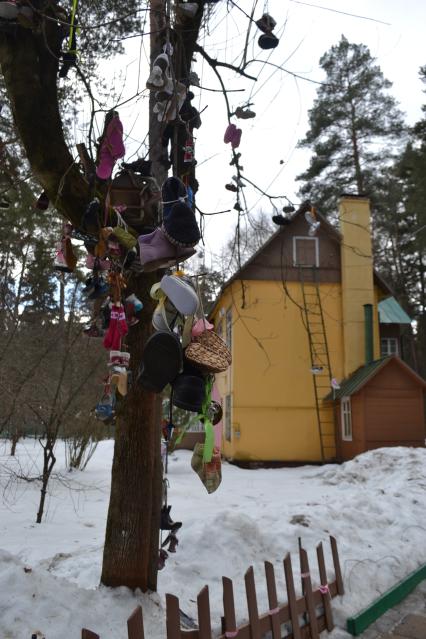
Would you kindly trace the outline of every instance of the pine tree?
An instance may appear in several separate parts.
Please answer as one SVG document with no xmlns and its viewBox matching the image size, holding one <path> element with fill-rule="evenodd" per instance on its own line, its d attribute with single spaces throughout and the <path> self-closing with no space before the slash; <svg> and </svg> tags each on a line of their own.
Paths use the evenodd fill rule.
<svg viewBox="0 0 426 639">
<path fill-rule="evenodd" d="M 395 173 L 400 191 L 398 238 L 394 243 L 395 251 L 398 258 L 396 269 L 395 264 L 389 264 L 389 271 L 395 286 L 396 292 L 405 303 L 411 317 L 416 321 L 415 364 L 419 372 L 424 376 L 426 372 L 426 203 L 426 104 L 421 108 L 425 115 L 412 129 L 410 139 L 401 158 L 396 164 Z M 426 85 L 426 65 L 420 69 L 420 78 Z"/>
<path fill-rule="evenodd" d="M 376 193 L 382 192 L 387 178 L 386 170 L 397 152 L 399 140 L 404 129 L 402 116 L 393 97 L 387 93 L 392 84 L 386 80 L 367 47 L 362 44 L 352 44 L 343 35 L 340 41 L 321 57 L 320 64 L 326 75 L 324 83 L 319 87 L 316 100 L 309 114 L 310 129 L 299 145 L 313 150 L 309 168 L 297 177 L 303 184 L 301 194 L 310 198 L 325 215 L 336 210 L 338 197 L 343 191 L 369 195 L 374 206 L 380 203 Z"/>
</svg>

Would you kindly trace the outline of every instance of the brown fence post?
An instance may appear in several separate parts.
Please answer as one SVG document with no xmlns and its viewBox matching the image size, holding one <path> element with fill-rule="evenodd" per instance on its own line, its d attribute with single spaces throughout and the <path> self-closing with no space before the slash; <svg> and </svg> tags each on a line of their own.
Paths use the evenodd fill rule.
<svg viewBox="0 0 426 639">
<path fill-rule="evenodd" d="M 180 627 L 179 599 L 175 596 L 171 594 L 166 594 L 166 619 L 167 639 L 180 639 L 181 632 Z"/>
<path fill-rule="evenodd" d="M 235 633 L 235 637 L 237 633 L 235 610 L 233 588 L 232 580 L 226 577 L 222 577 L 223 591 L 223 606 L 224 610 L 223 625 L 223 633 L 230 637 Z"/>
<path fill-rule="evenodd" d="M 322 542 L 320 542 L 317 547 L 317 555 L 321 586 L 320 587 L 324 609 L 324 614 L 326 623 L 326 627 L 327 631 L 331 631 L 334 627 L 334 623 L 333 618 L 330 600 L 331 596 L 329 591 L 324 557 Z"/>
<path fill-rule="evenodd" d="M 255 589 L 254 572 L 251 565 L 244 576 L 245 583 L 247 603 L 250 623 L 251 639 L 260 639 L 261 637 L 256 591 Z"/>
<path fill-rule="evenodd" d="M 199 639 L 211 639 L 212 634 L 211 631 L 210 605 L 209 602 L 209 592 L 207 584 L 200 592 L 197 597 L 198 618 L 199 634 Z"/>
<path fill-rule="evenodd" d="M 288 552 L 284 559 L 284 568 L 287 592 L 287 594 L 293 637 L 295 639 L 301 639 L 301 633 L 297 610 L 297 606 L 294 583 L 291 559 L 290 555 Z"/>
<path fill-rule="evenodd" d="M 315 607 L 312 589 L 312 585 L 309 565 L 307 553 L 305 549 L 301 548 L 300 551 L 300 558 L 302 573 L 301 571 L 301 576 L 304 581 L 304 595 L 307 607 L 309 618 L 310 635 L 311 639 L 319 639 L 319 635 L 318 626 Z"/>
<path fill-rule="evenodd" d="M 344 589 L 342 576 L 338 552 L 336 539 L 332 536 L 330 536 L 330 541 L 332 553 L 335 574 L 337 591 L 337 595 L 344 595 Z"/>
<path fill-rule="evenodd" d="M 82 638 L 80 639 L 100 639 L 99 635 L 87 629 L 83 628 L 82 631 Z"/>
<path fill-rule="evenodd" d="M 264 564 L 267 587 L 270 619 L 272 632 L 272 639 L 281 639 L 280 623 L 279 616 L 279 609 L 276 590 L 276 584 L 273 564 L 265 560 Z"/>
<path fill-rule="evenodd" d="M 128 639 L 144 639 L 144 634 L 143 617 L 142 608 L 139 604 L 135 609 L 128 619 L 127 622 L 128 635 Z"/>
</svg>

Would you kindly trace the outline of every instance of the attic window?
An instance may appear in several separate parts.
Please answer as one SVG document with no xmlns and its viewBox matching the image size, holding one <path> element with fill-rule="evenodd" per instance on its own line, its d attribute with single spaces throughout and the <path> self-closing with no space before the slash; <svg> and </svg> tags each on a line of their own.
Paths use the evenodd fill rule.
<svg viewBox="0 0 426 639">
<path fill-rule="evenodd" d="M 319 243 L 317 237 L 309 237 L 295 236 L 293 239 L 293 265 L 303 267 L 319 267 Z"/>
</svg>

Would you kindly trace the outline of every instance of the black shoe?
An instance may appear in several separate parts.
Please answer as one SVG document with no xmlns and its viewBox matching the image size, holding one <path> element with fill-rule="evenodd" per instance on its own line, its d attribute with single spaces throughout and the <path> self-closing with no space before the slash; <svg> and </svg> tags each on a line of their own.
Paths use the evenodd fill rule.
<svg viewBox="0 0 426 639">
<path fill-rule="evenodd" d="M 83 216 L 82 225 L 83 229 L 93 228 L 99 228 L 100 224 L 100 217 L 101 209 L 100 200 L 96 197 L 88 204 Z"/>
<path fill-rule="evenodd" d="M 125 169 L 130 170 L 143 176 L 144 177 L 152 177 L 151 168 L 153 162 L 146 160 L 139 158 L 133 162 L 127 163 L 122 162 L 122 167 Z"/>
<path fill-rule="evenodd" d="M 182 522 L 173 522 L 170 516 L 170 512 L 171 506 L 163 506 L 161 510 L 161 517 L 160 530 L 169 530 L 175 532 L 182 527 Z"/>
<path fill-rule="evenodd" d="M 278 38 L 273 34 L 271 33 L 265 33 L 260 36 L 258 40 L 258 44 L 261 49 L 267 50 L 275 48 L 278 46 L 279 42 Z"/>
<path fill-rule="evenodd" d="M 279 214 L 278 215 L 274 215 L 272 218 L 272 221 L 276 224 L 280 226 L 288 225 L 290 222 L 290 220 Z"/>
</svg>

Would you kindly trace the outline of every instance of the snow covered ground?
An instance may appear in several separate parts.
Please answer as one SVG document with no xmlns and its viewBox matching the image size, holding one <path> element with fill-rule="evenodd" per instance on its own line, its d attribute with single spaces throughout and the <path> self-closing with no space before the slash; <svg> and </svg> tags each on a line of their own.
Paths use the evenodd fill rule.
<svg viewBox="0 0 426 639">
<path fill-rule="evenodd" d="M 79 639 L 83 625 L 96 631 L 105 639 L 126 639 L 126 618 L 139 602 L 143 606 L 146 638 L 154 639 L 165 637 L 165 592 L 171 592 L 179 597 L 181 608 L 190 615 L 196 615 L 196 595 L 205 584 L 209 585 L 212 617 L 218 627 L 222 610 L 221 576 L 233 578 L 239 622 L 247 616 L 243 574 L 250 565 L 254 565 L 260 612 L 267 611 L 266 587 L 263 576 L 263 560 L 274 562 L 280 601 L 285 599 L 282 560 L 287 551 L 292 552 L 296 584 L 300 583 L 297 556 L 297 540 L 300 535 L 311 560 L 311 571 L 316 575 L 315 545 L 325 541 L 326 563 L 332 579 L 333 571 L 328 541 L 329 533 L 337 538 L 346 593 L 344 597 L 332 600 L 337 627 L 330 636 L 337 639 L 350 637 L 344 631 L 346 618 L 363 608 L 379 595 L 426 561 L 426 450 L 405 448 L 381 449 L 367 453 L 345 464 L 279 469 L 244 470 L 224 463 L 222 486 L 210 496 L 190 466 L 191 453 L 183 450 L 173 454 L 169 462 L 169 502 L 172 506 L 172 519 L 183 521 L 176 554 L 170 554 L 164 570 L 160 572 L 158 593 L 143 595 L 123 588 L 112 590 L 99 586 L 103 541 L 108 503 L 113 441 L 102 442 L 84 472 L 66 473 L 63 443 L 58 446 L 56 471 L 61 470 L 61 477 L 50 483 L 45 520 L 41 525 L 35 524 L 40 485 L 11 478 L 11 471 L 35 475 L 42 462 L 39 442 L 26 440 L 18 446 L 16 459 L 8 457 L 9 444 L 0 442 L 0 639 L 30 639 L 32 633 L 38 632 L 47 639 Z"/>
</svg>

